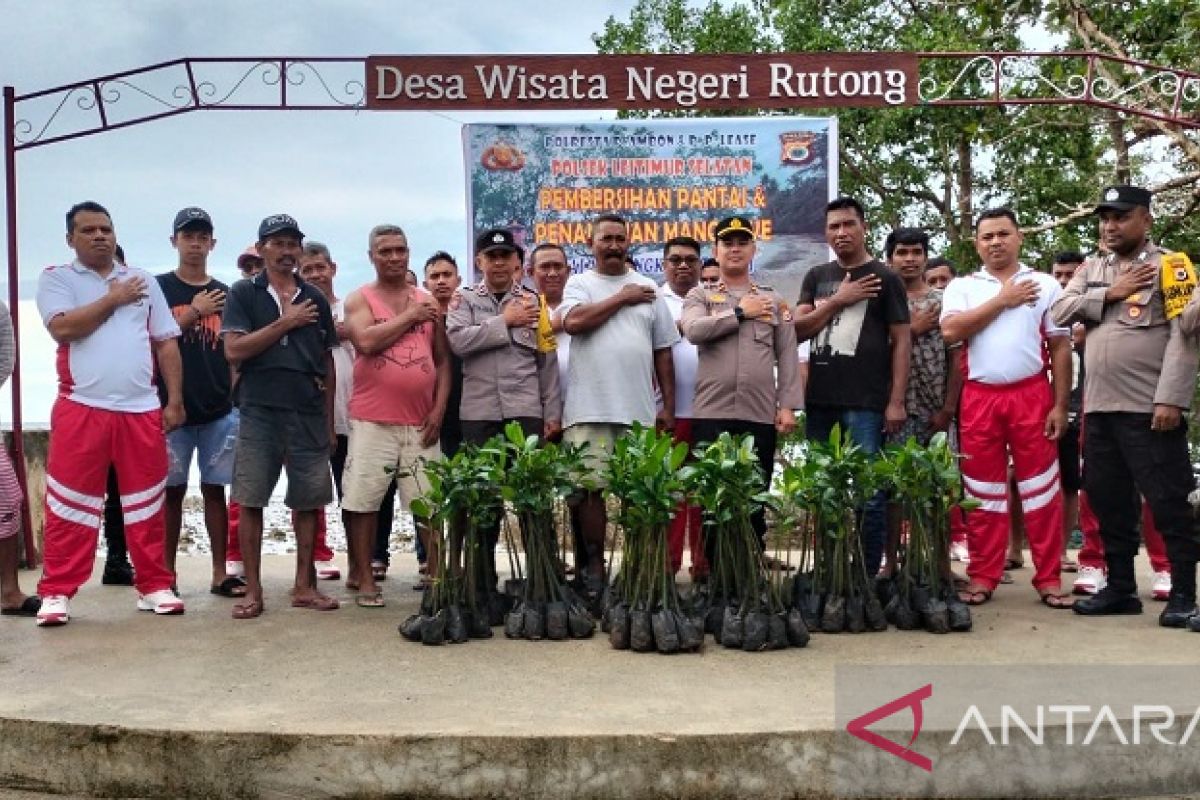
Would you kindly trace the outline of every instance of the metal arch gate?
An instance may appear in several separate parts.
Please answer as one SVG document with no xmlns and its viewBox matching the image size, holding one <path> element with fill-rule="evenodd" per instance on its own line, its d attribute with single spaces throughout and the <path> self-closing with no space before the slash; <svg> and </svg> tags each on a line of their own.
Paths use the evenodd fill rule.
<svg viewBox="0 0 1200 800">
<path fill-rule="evenodd" d="M 366 57 L 183 58 L 20 95 L 12 85 L 3 88 L 8 297 L 16 348 L 12 380 L 13 461 L 22 490 L 26 494 L 21 387 L 16 153 L 23 151 L 195 111 L 220 110 L 358 111 L 367 108 Z M 953 52 L 916 54 L 919 68 L 916 102 L 930 106 L 989 106 L 1059 104 L 1083 104 L 1147 118 L 1175 128 L 1200 129 L 1200 74 L 1093 52 Z M 37 560 L 28 502 L 23 505 L 24 548 L 30 564 Z M 598 56 L 567 55 L 554 57 L 574 62 Z M 742 108 L 746 103 L 730 99 L 721 107 Z M 680 58 L 703 60 L 705 55 L 672 56 L 677 66 Z M 655 107 L 670 111 L 677 106 L 664 100 Z M 471 55 L 446 57 L 469 63 Z M 774 54 L 781 60 L 797 54 Z M 487 110 L 487 105 L 462 107 Z"/>
</svg>

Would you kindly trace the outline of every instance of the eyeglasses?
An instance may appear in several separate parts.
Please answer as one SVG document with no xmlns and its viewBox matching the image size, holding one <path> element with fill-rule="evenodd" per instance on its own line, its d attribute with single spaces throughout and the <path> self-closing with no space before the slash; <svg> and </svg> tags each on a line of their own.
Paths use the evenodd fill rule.
<svg viewBox="0 0 1200 800">
<path fill-rule="evenodd" d="M 678 256 L 670 256 L 665 259 L 667 263 L 676 266 L 684 264 L 694 267 L 700 263 L 700 258 L 696 256 L 690 256 L 686 257 Z"/>
</svg>

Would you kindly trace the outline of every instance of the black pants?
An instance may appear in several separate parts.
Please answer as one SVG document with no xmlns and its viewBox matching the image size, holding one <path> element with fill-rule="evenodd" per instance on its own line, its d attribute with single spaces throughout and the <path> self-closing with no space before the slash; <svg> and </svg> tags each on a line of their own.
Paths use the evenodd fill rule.
<svg viewBox="0 0 1200 800">
<path fill-rule="evenodd" d="M 1151 415 L 1132 413 L 1090 413 L 1085 416 L 1084 435 L 1085 486 L 1089 501 L 1098 519 L 1108 568 L 1108 583 L 1116 592 L 1129 593 L 1136 591 L 1133 563 L 1139 544 L 1140 494 L 1149 504 L 1156 527 L 1160 530 L 1172 568 L 1173 585 L 1184 590 L 1194 590 L 1196 562 L 1200 556 L 1200 539 L 1193 528 L 1193 512 L 1187 496 L 1195 486 L 1188 452 L 1186 423 L 1171 431 L 1157 432 L 1150 429 Z"/>
<path fill-rule="evenodd" d="M 544 431 L 543 419 L 531 417 L 520 417 L 498 421 L 461 420 L 462 443 L 468 445 L 482 445 L 494 436 L 502 434 L 505 427 L 509 422 L 516 422 L 520 425 L 525 436 L 535 435 L 540 437 Z M 494 589 L 498 587 L 498 574 L 496 568 L 495 551 L 500 535 L 501 521 L 498 517 L 495 524 L 486 531 L 484 553 L 486 573 L 490 588 Z"/>
<path fill-rule="evenodd" d="M 700 455 L 703 444 L 716 440 L 722 432 L 728 432 L 735 437 L 746 434 L 752 435 L 758 457 L 760 470 L 764 480 L 764 490 L 769 487 L 773 472 L 778 435 L 774 425 L 737 420 L 693 418 L 692 427 L 694 443 L 693 452 Z M 765 509 L 760 509 L 751 516 L 751 524 L 758 538 L 760 549 L 765 550 L 766 522 Z M 717 552 L 717 537 L 705 535 L 705 554 L 710 566 L 716 564 Z"/>
<path fill-rule="evenodd" d="M 395 498 L 397 490 L 396 479 L 392 479 L 382 501 L 377 516 L 377 525 L 373 548 L 372 560 L 390 564 L 389 542 L 395 511 Z M 329 457 L 336 493 L 340 503 L 343 496 L 342 479 L 348 452 L 348 437 L 339 433 L 336 437 L 337 444 L 335 452 Z M 425 560 L 423 543 L 419 535 L 415 537 L 418 559 L 422 564 Z"/>
<path fill-rule="evenodd" d="M 110 465 L 108 472 L 106 494 L 104 506 L 104 532 L 107 552 L 106 561 L 113 563 L 122 563 L 127 561 L 127 550 L 125 536 L 123 512 L 115 467 Z"/>
</svg>

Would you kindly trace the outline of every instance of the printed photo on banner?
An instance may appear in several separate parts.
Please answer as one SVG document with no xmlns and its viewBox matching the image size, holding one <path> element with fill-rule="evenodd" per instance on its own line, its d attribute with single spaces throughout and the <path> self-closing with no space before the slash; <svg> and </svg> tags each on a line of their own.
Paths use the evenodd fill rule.
<svg viewBox="0 0 1200 800">
<path fill-rule="evenodd" d="M 825 203 L 837 194 L 837 130 L 835 118 L 776 117 L 772 118 L 664 120 L 586 124 L 469 124 L 462 128 L 471 234 L 493 227 L 508 227 L 526 251 L 543 241 L 563 245 L 574 273 L 591 268 L 591 255 L 586 241 L 591 220 L 600 213 L 617 213 L 629 220 L 630 252 L 639 271 L 661 281 L 663 243 L 676 236 L 692 236 L 703 243 L 708 256 L 714 223 L 725 216 L 742 215 L 752 219 L 758 247 L 753 269 L 757 281 L 771 286 L 785 297 L 798 297 L 801 279 L 809 267 L 829 260 L 823 233 Z"/>
</svg>

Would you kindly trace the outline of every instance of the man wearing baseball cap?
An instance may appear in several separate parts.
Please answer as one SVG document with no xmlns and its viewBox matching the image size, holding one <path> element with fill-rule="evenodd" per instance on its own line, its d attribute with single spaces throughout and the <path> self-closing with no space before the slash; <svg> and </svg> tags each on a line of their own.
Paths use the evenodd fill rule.
<svg viewBox="0 0 1200 800">
<path fill-rule="evenodd" d="M 244 278 L 251 278 L 258 274 L 263 268 L 263 259 L 259 254 L 255 244 L 251 244 L 239 255 L 236 264 L 239 270 Z"/>
<path fill-rule="evenodd" d="M 220 341 L 221 315 L 229 287 L 207 274 L 207 260 L 215 245 L 213 220 L 205 210 L 191 206 L 176 213 L 171 241 L 179 256 L 176 270 L 157 275 L 157 281 L 180 329 L 179 348 L 183 369 L 183 394 L 187 423 L 167 435 L 169 466 L 164 509 L 166 565 L 173 573 L 192 456 L 196 452 L 212 559 L 211 592 L 228 597 L 239 597 L 244 592 L 242 580 L 225 572 L 227 519 L 225 489 L 232 481 L 234 453 L 231 443 L 236 436 L 239 418 L 231 400 L 231 373 Z M 159 377 L 159 395 L 165 405 L 168 390 Z"/>
<path fill-rule="evenodd" d="M 450 347 L 463 364 L 463 389 L 459 413 L 464 444 L 480 445 L 503 431 L 508 422 L 518 422 L 526 436 L 555 437 L 561 429 L 562 407 L 556 351 L 540 349 L 537 328 L 542 313 L 537 293 L 524 288 L 516 279 L 523 263 L 523 250 L 515 241 L 511 231 L 497 228 L 485 231 L 476 238 L 476 264 L 482 279 L 470 290 L 458 290 L 449 307 L 446 322 Z M 499 537 L 499 518 L 489 532 L 485 557 L 493 590 L 497 580 L 494 551 Z"/>
<path fill-rule="evenodd" d="M 721 267 L 721 280 L 715 288 L 697 287 L 690 290 L 683 304 L 681 329 L 690 342 L 699 347 L 699 363 L 696 372 L 693 433 L 697 442 L 713 441 L 723 432 L 753 436 L 765 485 L 770 483 L 778 435 L 791 433 L 795 426 L 794 409 L 804 408 L 803 388 L 798 379 L 797 344 L 792 314 L 785 301 L 768 286 L 756 283 L 749 274 L 756 247 L 751 221 L 743 216 L 732 216 L 719 221 L 714 230 L 714 253 Z M 764 514 L 758 511 L 752 520 L 761 548 L 765 543 L 766 523 Z M 709 561 L 717 557 L 717 543 L 710 538 L 705 542 Z"/>
<path fill-rule="evenodd" d="M 259 226 L 257 248 L 266 269 L 252 279 L 238 281 L 230 290 L 224 310 L 222 330 L 226 357 L 238 367 L 240 375 L 237 391 L 240 416 L 232 496 L 240 505 L 240 537 L 247 582 L 245 599 L 233 607 L 234 619 L 257 618 L 264 610 L 260 570 L 263 511 L 284 468 L 289 482 L 284 504 L 293 510 L 297 547 L 297 570 L 291 605 L 318 610 L 337 609 L 338 601 L 317 591 L 313 555 L 318 510 L 333 500 L 328 459 L 334 437 L 332 429 L 335 373 L 331 353 L 340 344 L 328 302 L 318 289 L 303 281 L 297 273 L 303 235 L 296 220 L 284 213 L 265 218 Z"/>
<path fill-rule="evenodd" d="M 1164 627 L 1185 627 L 1196 614 L 1196 565 L 1200 555 L 1200 539 L 1194 530 L 1188 496 L 1194 486 L 1183 414 L 1191 407 L 1200 353 L 1183 315 L 1196 285 L 1195 273 L 1186 255 L 1168 252 L 1149 240 L 1151 193 L 1140 187 L 1121 185 L 1106 187 L 1095 210 L 1106 255 L 1091 256 L 1079 267 L 1051 311 L 1059 325 L 1081 322 L 1087 327 L 1083 400 L 1085 489 L 1099 523 L 1109 582 L 1098 594 L 1075 603 L 1075 612 L 1086 615 L 1141 614 L 1133 564 L 1138 548 L 1139 493 L 1149 503 L 1156 528 L 1162 533 L 1171 567 L 1172 589 L 1158 622 Z"/>
</svg>

